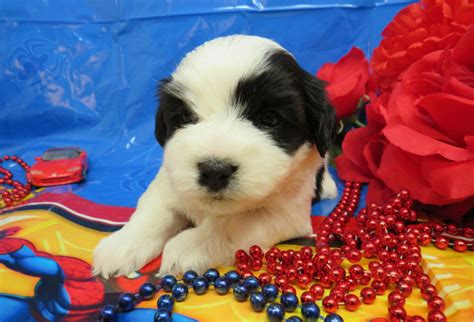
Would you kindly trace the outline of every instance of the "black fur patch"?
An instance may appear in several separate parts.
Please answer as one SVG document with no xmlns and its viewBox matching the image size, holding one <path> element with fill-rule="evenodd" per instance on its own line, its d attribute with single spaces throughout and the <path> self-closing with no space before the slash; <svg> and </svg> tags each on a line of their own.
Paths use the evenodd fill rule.
<svg viewBox="0 0 474 322">
<path fill-rule="evenodd" d="M 172 78 L 167 78 L 159 84 L 157 95 L 160 103 L 159 107 L 156 113 L 155 124 L 155 136 L 160 145 L 164 146 L 166 142 L 174 133 L 177 129 L 182 127 L 187 124 L 195 123 L 197 120 L 196 116 L 192 114 L 190 109 L 182 99 L 170 93 L 167 89 L 167 85 L 172 82 Z"/>
<path fill-rule="evenodd" d="M 333 137 L 335 122 L 335 114 L 333 109 L 328 103 L 323 83 L 319 80 L 303 70 L 297 63 L 292 56 L 283 51 L 277 51 L 268 55 L 268 68 L 261 74 L 249 77 L 240 81 L 234 94 L 234 103 L 244 108 L 242 116 L 250 120 L 254 125 L 270 134 L 278 145 L 289 154 L 294 153 L 299 147 L 308 142 L 316 145 L 321 155 L 325 154 Z M 275 126 L 268 126 L 264 120 L 268 113 L 273 113 L 279 116 L 280 122 Z"/>
<path fill-rule="evenodd" d="M 321 200 L 322 184 L 323 177 L 325 170 L 326 172 L 326 168 L 323 164 L 318 170 L 316 174 L 315 187 L 315 197 L 314 197 L 312 202 L 314 203 L 319 201 Z"/>
</svg>

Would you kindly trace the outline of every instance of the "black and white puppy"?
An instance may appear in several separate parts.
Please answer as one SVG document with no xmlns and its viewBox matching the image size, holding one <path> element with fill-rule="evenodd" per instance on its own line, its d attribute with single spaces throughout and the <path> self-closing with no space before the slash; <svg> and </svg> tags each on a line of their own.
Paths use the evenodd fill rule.
<svg viewBox="0 0 474 322">
<path fill-rule="evenodd" d="M 156 138 L 164 148 L 164 160 L 160 171 L 140 199 L 135 213 L 124 227 L 101 241 L 94 252 L 94 272 L 107 277 L 132 273 L 164 251 L 160 273 L 181 273 L 189 269 L 201 272 L 208 268 L 233 263 L 233 253 L 238 249 L 245 249 L 254 244 L 267 248 L 279 242 L 311 233 L 310 213 L 312 198 L 336 197 L 336 185 L 325 168 L 325 155 L 331 140 L 335 121 L 335 114 L 326 97 L 322 82 L 300 68 L 293 56 L 278 44 L 270 40 L 258 37 L 237 35 L 215 39 L 204 44 L 187 54 L 171 77 L 161 83 L 158 92 L 160 104 L 156 117 Z"/>
</svg>

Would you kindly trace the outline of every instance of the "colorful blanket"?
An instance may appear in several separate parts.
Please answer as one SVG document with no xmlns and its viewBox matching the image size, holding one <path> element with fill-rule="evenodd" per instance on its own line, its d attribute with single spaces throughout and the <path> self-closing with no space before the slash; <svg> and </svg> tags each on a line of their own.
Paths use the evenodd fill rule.
<svg viewBox="0 0 474 322">
<path fill-rule="evenodd" d="M 122 226 L 133 212 L 131 208 L 100 205 L 84 199 L 72 193 L 43 193 L 32 198 L 25 204 L 4 212 L 0 217 L 0 292 L 0 322 L 23 322 L 48 320 L 81 321 L 97 321 L 99 310 L 107 303 L 117 303 L 118 294 L 125 291 L 136 292 L 141 284 L 147 281 L 156 281 L 155 274 L 159 265 L 158 259 L 131 276 L 107 280 L 90 276 L 90 267 L 92 252 L 99 240 Z M 474 254 L 470 252 L 460 254 L 450 250 L 442 251 L 430 246 L 423 248 L 423 267 L 432 278 L 447 306 L 445 313 L 450 321 L 472 321 L 474 314 Z M 187 300 L 175 305 L 174 321 L 266 321 L 265 313 L 254 313 L 248 302 L 241 303 L 236 301 L 231 294 L 220 296 L 211 289 L 207 294 L 199 296 L 191 292 Z M 373 305 L 364 305 L 354 313 L 341 308 L 338 312 L 347 321 L 367 321 L 387 316 L 387 299 L 379 296 Z M 152 321 L 157 298 L 162 294 L 157 294 L 154 299 L 142 302 L 133 312 L 120 314 L 120 321 Z M 410 315 L 418 314 L 426 317 L 428 306 L 416 290 L 409 298 L 405 307 Z M 282 249 L 297 248 L 311 240 L 302 240 L 278 245 Z M 322 217 L 313 216 L 313 223 L 316 228 Z"/>
</svg>

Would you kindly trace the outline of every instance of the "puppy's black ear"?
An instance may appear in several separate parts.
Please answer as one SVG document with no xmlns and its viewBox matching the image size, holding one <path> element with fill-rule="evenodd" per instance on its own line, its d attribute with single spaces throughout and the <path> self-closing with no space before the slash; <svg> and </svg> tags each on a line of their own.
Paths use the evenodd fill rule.
<svg viewBox="0 0 474 322">
<path fill-rule="evenodd" d="M 310 132 L 310 137 L 312 141 L 316 146 L 321 156 L 324 157 L 324 156 L 330 147 L 336 135 L 336 120 L 335 111 L 329 102 L 324 88 L 325 83 L 305 71 L 304 73 L 303 81 L 304 85 L 304 95 L 306 116 Z"/>
<path fill-rule="evenodd" d="M 155 137 L 159 144 L 164 147 L 169 135 L 169 129 L 167 129 L 166 119 L 168 119 L 167 114 L 169 112 L 169 108 L 167 108 L 168 100 L 168 95 L 165 90 L 166 85 L 172 80 L 170 78 L 166 78 L 159 82 L 157 90 L 157 96 L 159 101 L 159 105 L 157 108 L 155 119 Z"/>
</svg>

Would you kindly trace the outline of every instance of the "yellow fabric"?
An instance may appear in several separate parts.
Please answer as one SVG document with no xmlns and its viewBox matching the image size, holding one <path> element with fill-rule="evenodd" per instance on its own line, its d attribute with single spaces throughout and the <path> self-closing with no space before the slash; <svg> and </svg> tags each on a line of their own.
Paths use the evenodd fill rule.
<svg viewBox="0 0 474 322">
<path fill-rule="evenodd" d="M 71 222 L 54 213 L 43 210 L 30 210 L 11 213 L 0 217 L 0 230 L 14 226 L 22 228 L 13 238 L 25 238 L 35 245 L 37 249 L 53 254 L 71 256 L 90 262 L 94 247 L 100 239 L 108 235 L 81 226 Z M 474 252 L 458 253 L 452 250 L 441 251 L 432 246 L 423 248 L 423 267 L 430 276 L 447 304 L 445 312 L 449 321 L 474 321 Z M 176 304 L 176 312 L 196 319 L 200 321 L 265 321 L 265 314 L 253 312 L 248 302 L 240 303 L 233 299 L 231 292 L 224 296 L 219 296 L 211 289 L 207 294 L 200 296 L 193 294 L 191 290 L 187 300 Z M 13 294 L 25 296 L 32 296 L 38 279 L 15 272 L 0 264 L 0 292 L 4 294 Z M 379 317 L 387 317 L 387 302 L 386 297 L 379 297 L 372 305 L 362 305 L 360 309 L 355 312 L 349 312 L 342 308 L 337 312 L 347 321 L 366 321 Z M 405 307 L 409 315 L 417 314 L 426 318 L 427 312 L 427 305 L 416 289 L 408 299 Z M 157 298 L 141 303 L 139 307 L 155 308 Z M 281 249 L 297 248 L 296 246 L 278 245 Z M 220 272 L 224 272 L 232 268 L 222 268 Z M 350 265 L 345 260 L 345 268 Z M 359 289 L 354 293 L 359 295 Z M 299 293 L 303 292 L 297 288 Z M 367 263 L 366 259 L 363 264 Z"/>
</svg>

